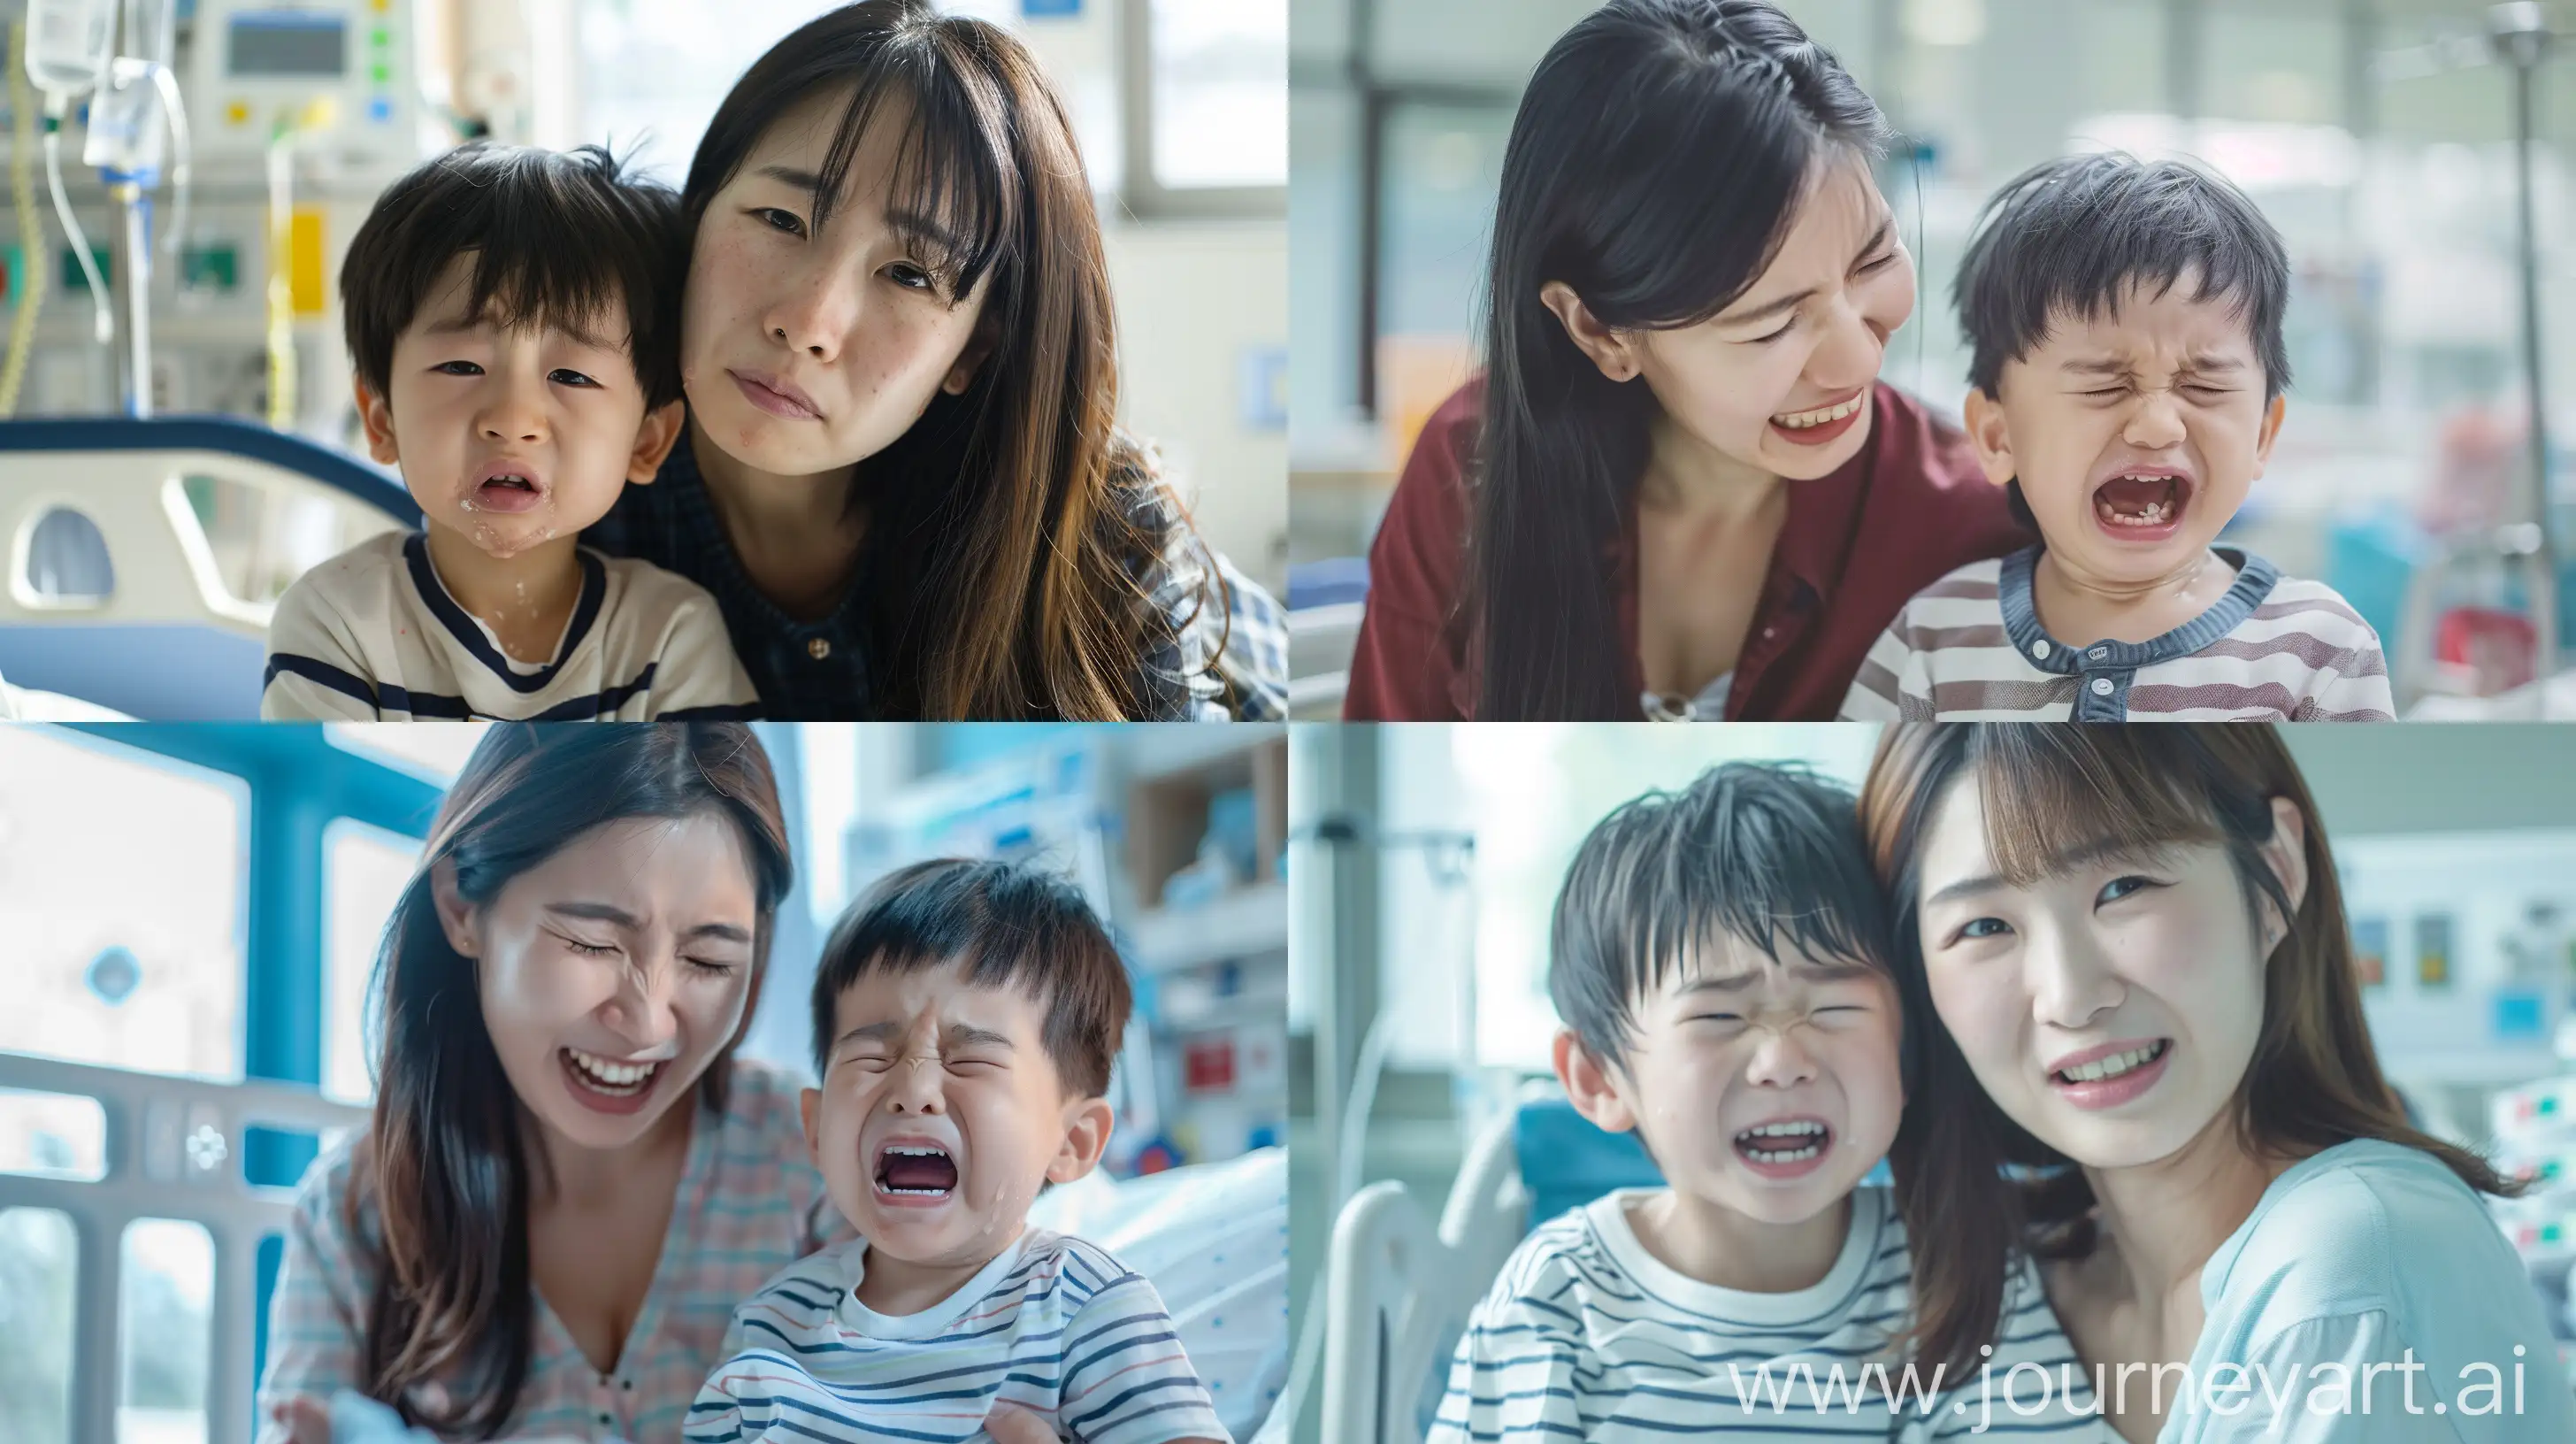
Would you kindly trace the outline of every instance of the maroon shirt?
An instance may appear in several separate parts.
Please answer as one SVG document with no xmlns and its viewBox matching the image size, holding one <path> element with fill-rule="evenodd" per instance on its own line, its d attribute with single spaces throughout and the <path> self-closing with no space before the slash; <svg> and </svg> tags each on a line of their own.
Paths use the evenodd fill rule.
<svg viewBox="0 0 2576 1444">
<path fill-rule="evenodd" d="M 1823 479 L 1787 482 L 1788 508 L 1736 666 L 1725 717 L 1731 720 L 1833 720 L 1869 647 L 1915 593 L 1958 566 L 2008 553 L 2035 540 L 2010 517 L 2004 490 L 1987 482 L 1964 435 L 1883 381 L 1875 386 L 1871 435 L 1852 459 Z M 1342 714 L 1349 720 L 1465 720 L 1473 717 L 1479 694 L 1472 662 L 1449 624 L 1462 590 L 1470 519 L 1462 459 L 1473 451 L 1480 423 L 1482 381 L 1473 381 L 1442 403 L 1418 438 L 1371 549 L 1369 594 Z M 1630 695 L 1644 691 L 1636 638 L 1637 599 L 1633 533 L 1611 558 Z M 1605 720 L 1641 720 L 1642 709 Z"/>
</svg>

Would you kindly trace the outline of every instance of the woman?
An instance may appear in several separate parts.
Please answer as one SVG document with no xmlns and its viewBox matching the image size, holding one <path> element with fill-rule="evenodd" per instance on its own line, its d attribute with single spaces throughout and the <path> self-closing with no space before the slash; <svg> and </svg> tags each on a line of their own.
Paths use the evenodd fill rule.
<svg viewBox="0 0 2576 1444">
<path fill-rule="evenodd" d="M 1863 821 L 1894 910 L 1900 981 L 1926 1046 L 1892 1162 L 1916 1256 L 1921 1355 L 1969 1375 L 1994 1329 L 2006 1257 L 2022 1247 L 2039 1257 L 2053 1303 L 2122 1437 L 2134 1441 L 2455 1441 L 2576 1439 L 2576 1409 L 2528 1277 L 2479 1197 L 2517 1192 L 2480 1158 L 2413 1128 L 2380 1071 L 2364 1018 L 2333 857 L 2296 764 L 2271 728 L 2173 724 L 2109 728 L 2009 725 L 1893 728 L 1884 738 L 1862 798 Z"/>
<path fill-rule="evenodd" d="M 671 1442 L 714 1362 L 734 1305 L 792 1260 L 847 1235 L 805 1150 L 795 1077 L 733 1056 L 756 1006 L 776 909 L 791 884 L 791 861 L 770 762 L 746 726 L 707 723 L 494 729 L 450 790 L 384 937 L 372 1009 L 382 1029 L 373 1120 L 361 1136 L 325 1155 L 303 1182 L 278 1281 L 260 1396 L 263 1444 L 329 1438 L 324 1402 L 343 1389 L 386 1403 L 442 1438 L 555 1437 Z"/>
<path fill-rule="evenodd" d="M 1201 541 L 1145 451 L 1117 430 L 1114 320 L 1098 220 L 1064 109 L 1025 48 L 993 25 L 939 14 L 927 0 L 865 0 L 822 16 L 779 42 L 743 75 L 711 120 L 682 192 L 694 243 L 682 306 L 687 432 L 650 487 L 634 488 L 587 539 L 685 574 L 714 593 L 768 715 L 780 718 L 1274 718 L 1285 715 L 1285 635 L 1276 605 Z"/>
<path fill-rule="evenodd" d="M 2011 551 L 2026 540 L 1958 433 L 1876 378 L 1888 339 L 1915 306 L 1914 266 L 1868 168 L 1888 134 L 1878 109 L 1836 61 L 1766 0 L 1612 0 L 1561 37 L 1530 79 L 1505 153 L 1488 290 L 1487 375 L 1448 400 L 1422 432 L 1371 551 L 1371 590 L 1344 710 L 1351 719 L 1833 718 L 1869 646 L 1913 593 L 1958 565 Z"/>
</svg>

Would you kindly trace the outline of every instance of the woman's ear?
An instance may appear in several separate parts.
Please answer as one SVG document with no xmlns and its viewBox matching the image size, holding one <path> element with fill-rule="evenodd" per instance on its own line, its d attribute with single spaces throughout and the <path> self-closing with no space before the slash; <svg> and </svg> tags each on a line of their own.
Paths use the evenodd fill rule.
<svg viewBox="0 0 2576 1444">
<path fill-rule="evenodd" d="M 1641 374 L 1643 360 L 1634 335 L 1604 327 L 1570 286 L 1562 282 L 1549 281 L 1540 288 L 1540 301 L 1564 326 L 1571 340 L 1611 382 L 1624 383 Z"/>
<path fill-rule="evenodd" d="M 974 331 L 967 344 L 942 381 L 940 391 L 953 396 L 961 394 L 970 387 L 995 348 L 996 340 L 993 329 L 997 324 L 992 311 L 986 310 L 980 314 Z"/>
<path fill-rule="evenodd" d="M 2310 879 L 2304 844 L 2307 820 L 2297 803 L 2284 795 L 2269 799 L 2274 825 L 2272 836 L 2261 845 L 2260 852 L 2279 883 L 2293 915 L 2301 908 Z M 2265 921 L 2265 953 L 2286 931 L 2289 919 L 2274 919 L 2267 915 Z"/>
<path fill-rule="evenodd" d="M 458 891 L 454 865 L 451 859 L 443 857 L 433 864 L 430 875 L 434 909 L 449 946 L 459 955 L 468 958 L 479 958 L 480 950 L 474 907 Z"/>
<path fill-rule="evenodd" d="M 1064 1120 L 1066 1130 L 1064 1144 L 1048 1168 L 1045 1177 L 1052 1184 L 1070 1183 L 1087 1175 L 1099 1162 L 1114 1127 L 1114 1111 L 1104 1098 L 1090 1097 L 1068 1104 Z"/>
<path fill-rule="evenodd" d="M 2000 402 L 1982 389 L 1971 387 L 1962 405 L 1964 426 L 1982 471 L 1993 485 L 2000 487 L 2008 484 L 2018 476 L 2008 427 Z"/>
<path fill-rule="evenodd" d="M 1560 1029 L 1554 1038 L 1553 1057 L 1556 1072 L 1577 1112 L 1603 1130 L 1615 1133 L 1632 1131 L 1637 1121 L 1634 1112 L 1616 1087 L 1612 1071 L 1595 1058 L 1571 1029 Z"/>
</svg>

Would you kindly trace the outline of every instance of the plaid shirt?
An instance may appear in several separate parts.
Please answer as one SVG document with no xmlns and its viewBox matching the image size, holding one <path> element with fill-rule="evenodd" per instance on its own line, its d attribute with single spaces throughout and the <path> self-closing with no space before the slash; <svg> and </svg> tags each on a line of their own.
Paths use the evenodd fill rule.
<svg viewBox="0 0 2576 1444">
<path fill-rule="evenodd" d="M 586 531 L 582 540 L 610 554 L 643 559 L 689 578 L 715 595 L 735 650 L 760 696 L 763 715 L 776 720 L 867 720 L 878 715 L 866 640 L 876 599 L 868 585 L 852 586 L 831 614 L 814 623 L 795 620 L 759 591 L 729 543 L 685 433 L 651 486 L 629 486 L 609 515 Z M 1163 551 L 1140 567 L 1135 580 L 1163 625 L 1140 665 L 1153 706 L 1145 720 L 1280 721 L 1286 716 L 1287 626 L 1278 603 L 1184 525 L 1168 489 L 1156 484 L 1142 490 L 1139 519 L 1147 534 L 1167 537 Z M 1212 564 L 1225 606 L 1201 601 Z"/>
<path fill-rule="evenodd" d="M 736 1058 L 724 1113 L 697 1116 L 664 1244 L 640 1313 L 610 1375 L 595 1370 L 541 1296 L 535 1297 L 531 1357 L 522 1394 L 503 1436 L 548 1436 L 677 1444 L 690 1406 L 717 1362 L 734 1308 L 794 1260 L 855 1235 L 833 1207 L 804 1146 L 796 1075 Z M 268 1362 L 258 1393 L 259 1444 L 285 1444 L 284 1432 L 268 1421 L 272 1405 L 299 1393 L 327 1401 L 338 1390 L 359 1388 L 361 1334 L 376 1276 L 347 1228 L 345 1204 L 353 1183 L 349 1141 L 317 1159 L 300 1188 L 271 1307 Z M 372 1208 L 361 1215 L 372 1236 L 375 1216 Z"/>
</svg>

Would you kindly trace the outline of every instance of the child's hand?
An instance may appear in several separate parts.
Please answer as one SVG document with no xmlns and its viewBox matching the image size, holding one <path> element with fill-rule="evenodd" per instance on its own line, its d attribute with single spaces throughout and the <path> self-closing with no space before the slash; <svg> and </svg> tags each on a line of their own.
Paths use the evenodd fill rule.
<svg viewBox="0 0 2576 1444">
<path fill-rule="evenodd" d="M 994 1444 L 1059 1444 L 1059 1437 L 1051 1425 L 1034 1412 L 1022 1406 L 997 1401 L 984 1421 L 984 1429 Z M 306 1444 L 300 1438 L 296 1444 Z"/>
<path fill-rule="evenodd" d="M 309 1396 L 298 1395 L 272 1408 L 272 1420 L 285 1427 L 293 1444 L 331 1444 L 332 1435 L 328 1408 L 324 1403 Z"/>
</svg>

